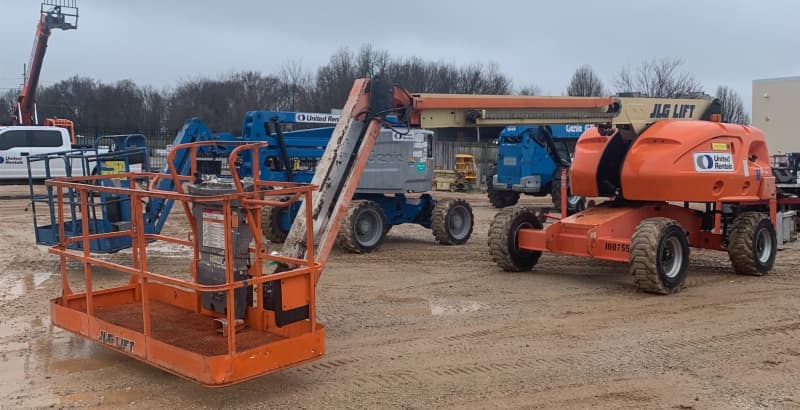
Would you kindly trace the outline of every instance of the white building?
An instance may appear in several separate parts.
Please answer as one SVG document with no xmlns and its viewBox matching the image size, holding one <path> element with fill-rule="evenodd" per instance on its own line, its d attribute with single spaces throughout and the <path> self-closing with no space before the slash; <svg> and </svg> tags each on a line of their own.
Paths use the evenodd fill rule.
<svg viewBox="0 0 800 410">
<path fill-rule="evenodd" d="M 764 131 L 770 153 L 774 154 L 794 152 L 800 152 L 800 134 L 795 127 L 798 122 L 796 116 L 800 115 L 800 76 L 790 77 L 753 80 L 752 113 L 752 124 Z"/>
</svg>

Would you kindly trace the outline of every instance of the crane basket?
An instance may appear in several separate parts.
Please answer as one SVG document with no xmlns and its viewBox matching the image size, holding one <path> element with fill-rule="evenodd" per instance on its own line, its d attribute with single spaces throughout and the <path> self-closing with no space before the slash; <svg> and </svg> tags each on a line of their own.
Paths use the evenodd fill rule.
<svg viewBox="0 0 800 410">
<path fill-rule="evenodd" d="M 51 300 L 51 317 L 54 324 L 94 342 L 209 387 L 229 385 L 320 357 L 324 354 L 324 327 L 315 320 L 315 285 L 322 268 L 311 250 L 304 259 L 284 257 L 269 251 L 261 232 L 261 211 L 264 206 L 283 207 L 300 200 L 310 204 L 314 185 L 242 180 L 238 175 L 237 166 L 243 154 L 251 157 L 257 169 L 259 151 L 266 143 L 237 144 L 228 158 L 232 176 L 227 180 L 199 181 L 193 176 L 144 172 L 54 179 L 46 182 L 57 191 L 59 241 L 49 252 L 60 256 L 62 295 Z M 107 233 L 91 233 L 88 218 L 81 218 L 84 227 L 77 236 L 64 235 L 67 208 L 64 198 L 69 190 L 79 201 L 79 214 L 89 214 L 89 197 L 109 193 L 130 197 L 132 219 L 129 228 Z M 182 203 L 190 236 L 183 238 L 146 232 L 144 203 L 154 198 Z M 185 249 L 185 261 L 170 266 L 189 266 L 188 273 L 158 272 L 148 266 L 148 251 L 162 241 Z M 131 254 L 109 258 L 91 253 L 90 241 L 111 237 L 128 237 L 132 244 Z M 131 275 L 128 283 L 105 289 L 94 289 L 93 271 L 101 269 Z M 172 150 L 189 150 L 193 159 L 204 146 L 221 142 L 180 144 Z M 76 261 L 82 266 L 81 283 L 73 289 L 76 273 L 69 271 Z M 161 179 L 172 179 L 174 191 L 153 189 Z M 125 188 L 98 183 L 106 179 L 126 180 Z M 313 230 L 310 224 L 306 230 L 307 247 L 314 249 Z M 277 262 L 283 269 L 271 269 Z M 227 188 L 218 192 L 212 190 L 223 186 Z M 70 244 L 81 243 L 80 250 Z M 288 196 L 288 201 L 276 200 Z"/>
</svg>

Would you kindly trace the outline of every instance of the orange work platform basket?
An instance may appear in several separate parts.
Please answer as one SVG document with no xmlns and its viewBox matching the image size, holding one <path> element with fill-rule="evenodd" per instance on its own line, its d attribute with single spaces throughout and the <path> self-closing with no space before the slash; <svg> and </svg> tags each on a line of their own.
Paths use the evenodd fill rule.
<svg viewBox="0 0 800 410">
<path fill-rule="evenodd" d="M 60 256 L 62 296 L 51 300 L 51 319 L 56 326 L 167 371 L 207 386 L 226 386 L 321 357 L 324 353 L 324 328 L 315 318 L 315 287 L 323 266 L 314 260 L 313 224 L 307 224 L 305 240 L 307 250 L 305 258 L 288 258 L 269 251 L 261 233 L 262 207 L 286 207 L 299 200 L 311 204 L 313 185 L 240 179 L 237 169 L 242 163 L 243 153 L 250 161 L 253 175 L 258 175 L 258 152 L 266 143 L 235 144 L 228 158 L 232 177 L 214 181 L 198 181 L 196 165 L 199 150 L 221 142 L 178 144 L 170 153 L 170 166 L 177 150 L 190 151 L 192 177 L 178 174 L 173 167 L 170 174 L 134 173 L 55 179 L 46 182 L 56 192 L 60 243 L 50 248 L 50 252 Z M 130 204 L 130 223 L 113 232 L 94 234 L 90 225 L 92 198 L 110 194 Z M 179 238 L 153 232 L 146 223 L 147 204 L 155 201 L 173 201 L 181 204 L 189 226 L 189 236 Z M 148 266 L 148 248 L 160 240 L 185 248 L 189 276 L 153 272 Z M 102 258 L 90 252 L 90 241 L 115 236 L 128 236 L 132 242 L 131 253 Z M 96 267 L 131 275 L 126 284 L 100 290 L 93 289 L 93 271 Z M 82 263 L 85 291 L 73 292 L 68 279 L 69 261 Z M 64 224 L 77 222 L 83 226 L 77 235 L 65 236 Z M 304 207 L 309 221 L 312 207 Z"/>
</svg>

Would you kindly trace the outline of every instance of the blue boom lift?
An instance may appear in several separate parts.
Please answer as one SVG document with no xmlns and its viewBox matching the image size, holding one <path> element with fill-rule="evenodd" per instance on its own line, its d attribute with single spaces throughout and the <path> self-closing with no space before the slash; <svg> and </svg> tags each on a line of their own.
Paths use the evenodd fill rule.
<svg viewBox="0 0 800 410">
<path fill-rule="evenodd" d="M 473 228 L 473 214 L 470 205 L 462 199 L 436 200 L 426 191 L 431 191 L 433 156 L 433 133 L 428 130 L 384 128 L 380 133 L 338 235 L 338 245 L 351 252 L 364 253 L 377 249 L 390 229 L 396 225 L 413 223 L 432 230 L 435 238 L 440 244 L 451 245 L 463 244 L 470 238 Z M 307 183 L 311 181 L 333 131 L 332 127 L 285 131 L 286 126 L 311 123 L 335 124 L 339 117 L 331 114 L 261 111 L 246 113 L 241 137 L 236 138 L 229 134 L 214 134 L 198 119 L 190 120 L 176 139 L 176 143 L 197 140 L 193 135 L 214 135 L 213 139 L 252 141 L 265 141 L 269 144 L 260 154 L 264 161 L 260 168 L 261 180 Z M 275 208 L 264 207 L 262 231 L 270 242 L 280 243 L 285 240 L 301 203 L 295 203 L 292 207 Z M 242 175 L 251 175 L 246 163 Z M 409 197 L 406 193 L 419 193 L 418 197 Z"/>
<path fill-rule="evenodd" d="M 464 244 L 470 237 L 473 229 L 473 214 L 470 205 L 462 199 L 435 200 L 426 192 L 431 189 L 432 173 L 433 132 L 427 130 L 383 128 L 379 136 L 338 235 L 338 243 L 349 252 L 364 253 L 377 249 L 392 226 L 411 222 L 432 230 L 437 242 L 448 245 Z M 214 132 L 199 118 L 189 119 L 176 136 L 173 145 L 202 141 L 241 142 L 265 141 L 269 144 L 259 153 L 264 162 L 260 168 L 260 180 L 310 183 L 333 132 L 332 127 L 285 131 L 285 127 L 306 124 L 336 124 L 338 115 L 294 112 L 253 111 L 246 114 L 241 135 Z M 91 209 L 96 209 L 89 217 L 93 234 L 117 231 L 120 225 L 130 221 L 128 198 L 114 198 L 93 203 Z M 265 207 L 262 219 L 263 231 L 268 240 L 278 243 L 284 241 L 300 206 L 298 202 L 287 208 L 273 209 Z M 223 165 L 234 144 L 221 144 L 202 149 L 197 161 L 198 179 L 222 176 L 225 172 Z M 153 199 L 145 205 L 144 220 L 148 233 L 160 233 L 173 206 L 172 200 Z M 57 224 L 53 221 L 43 226 L 38 225 L 34 216 L 38 244 L 51 245 L 58 243 Z M 191 167 L 189 151 L 176 151 L 172 163 L 179 174 L 186 175 Z M 129 242 L 93 243 L 92 252 L 115 252 L 130 246 Z M 102 161 L 92 153 L 82 152 L 56 155 L 40 159 L 47 161 L 81 156 L 85 163 Z M 241 177 L 252 177 L 252 157 L 244 151 L 238 171 Z M 55 215 L 56 197 L 51 191 L 45 196 L 34 196 L 32 188 L 31 194 L 35 201 L 47 203 L 51 218 Z M 122 159 L 124 166 L 120 165 L 116 172 L 128 172 L 127 151 L 122 150 L 107 159 Z M 171 179 L 162 179 L 155 189 L 174 191 Z M 66 236 L 79 236 L 81 220 L 77 216 L 73 225 L 76 230 L 64 232 Z M 79 206 L 78 199 L 72 198 L 65 204 L 75 213 Z M 109 217 L 112 204 L 121 204 L 122 212 Z M 415 199 L 406 193 L 420 193 Z M 136 150 L 137 155 L 148 156 Z M 162 172 L 168 172 L 168 164 Z"/>
<path fill-rule="evenodd" d="M 521 194 L 537 196 L 552 195 L 555 209 L 560 209 L 560 177 L 562 168 L 569 167 L 573 151 L 578 138 L 590 125 L 562 125 L 544 126 L 510 126 L 503 129 L 498 138 L 498 156 L 496 164 L 489 168 L 486 176 L 487 194 L 492 205 L 497 209 L 517 204 Z M 569 212 L 581 211 L 585 206 L 584 198 L 577 196 L 569 196 Z"/>
</svg>

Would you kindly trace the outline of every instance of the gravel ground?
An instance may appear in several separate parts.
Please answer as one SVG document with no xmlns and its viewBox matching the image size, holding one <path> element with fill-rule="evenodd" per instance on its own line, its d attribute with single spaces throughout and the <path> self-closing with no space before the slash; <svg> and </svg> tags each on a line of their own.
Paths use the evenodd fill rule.
<svg viewBox="0 0 800 410">
<path fill-rule="evenodd" d="M 320 360 L 223 389 L 207 389 L 67 333 L 49 324 L 48 300 L 60 294 L 57 259 L 35 244 L 25 199 L 0 200 L 1 250 L 0 270 L 0 408 L 389 408 L 681 408 L 800 408 L 800 250 L 781 250 L 773 273 L 762 278 L 735 276 L 725 253 L 692 250 L 687 287 L 678 295 L 659 297 L 636 292 L 626 265 L 545 254 L 533 272 L 507 274 L 492 264 L 487 252 L 487 230 L 495 211 L 482 194 L 464 194 L 474 207 L 476 224 L 472 239 L 464 246 L 437 246 L 430 231 L 411 226 L 395 227 L 380 251 L 362 256 L 334 251 L 318 287 L 318 318 L 327 328 L 327 354 Z M 185 255 L 156 246 L 149 253 L 150 269 L 176 274 L 187 268 Z M 98 272 L 98 285 L 108 286 L 128 279 L 119 274 Z M 166 228 L 173 234 L 185 230 L 185 221 L 176 213 Z M 77 284 L 82 274 L 76 265 L 70 268 L 70 280 Z M 28 188 L 4 186 L 4 194 L 25 193 Z"/>
</svg>

